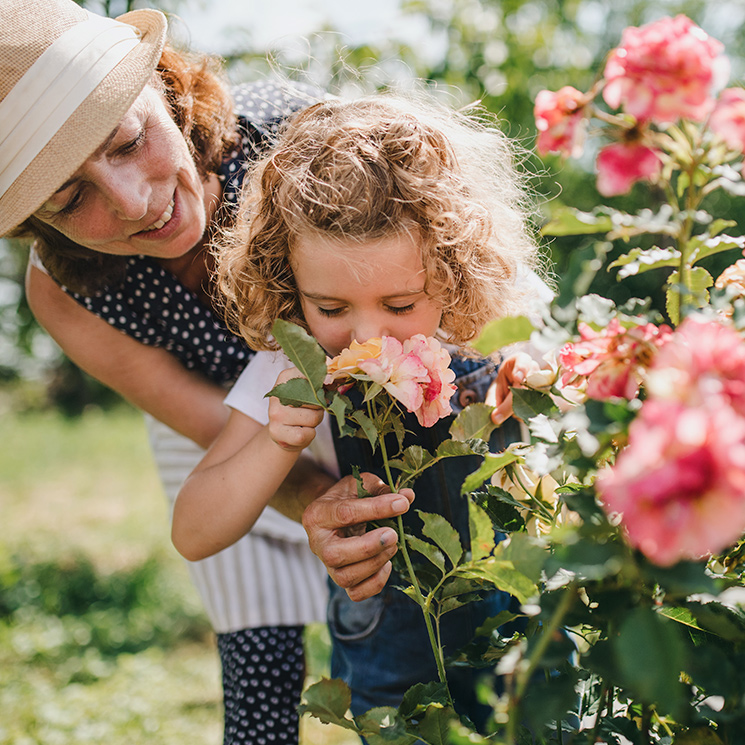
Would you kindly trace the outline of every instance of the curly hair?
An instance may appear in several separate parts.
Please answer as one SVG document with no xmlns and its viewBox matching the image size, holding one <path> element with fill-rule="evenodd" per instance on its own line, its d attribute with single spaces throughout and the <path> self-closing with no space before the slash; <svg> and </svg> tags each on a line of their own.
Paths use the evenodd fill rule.
<svg viewBox="0 0 745 745">
<path fill-rule="evenodd" d="M 350 101 L 326 101 L 306 109 L 287 125 L 274 149 L 255 164 L 245 183 L 238 217 L 213 247 L 216 263 L 216 284 L 228 323 L 255 349 L 277 348 L 271 337 L 271 326 L 278 317 L 306 327 L 292 270 L 292 251 L 296 238 L 318 235 L 345 243 L 339 250 L 353 251 L 353 244 L 406 232 L 417 237 L 421 247 L 427 293 L 443 305 L 442 330 L 449 340 L 462 346 L 475 337 L 488 320 L 523 311 L 531 291 L 519 279 L 522 269 L 537 266 L 537 247 L 530 230 L 526 180 L 516 167 L 515 146 L 482 111 L 463 114 L 434 103 L 406 97 L 379 94 Z"/>
<path fill-rule="evenodd" d="M 224 153 L 237 142 L 237 126 L 233 102 L 223 78 L 219 60 L 213 57 L 178 51 L 166 43 L 151 83 L 154 87 L 163 92 L 173 118 L 184 136 L 199 173 L 204 178 L 219 167 Z M 91 294 L 108 286 L 117 286 L 124 278 L 128 259 L 124 256 L 116 256 L 94 251 L 79 245 L 32 215 L 11 233 L 11 237 L 35 238 L 35 247 L 44 266 L 57 281 L 74 291 Z"/>
</svg>

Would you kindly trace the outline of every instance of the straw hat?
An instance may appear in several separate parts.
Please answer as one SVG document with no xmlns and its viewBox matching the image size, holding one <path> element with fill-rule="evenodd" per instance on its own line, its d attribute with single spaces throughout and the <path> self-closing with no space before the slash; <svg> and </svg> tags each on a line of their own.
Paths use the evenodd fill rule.
<svg viewBox="0 0 745 745">
<path fill-rule="evenodd" d="M 136 10 L 113 20 L 90 13 L 70 0 L 0 0 L 0 236 L 17 226 L 42 205 L 110 135 L 149 80 L 158 63 L 165 40 L 167 23 L 165 16 L 156 10 Z"/>
</svg>

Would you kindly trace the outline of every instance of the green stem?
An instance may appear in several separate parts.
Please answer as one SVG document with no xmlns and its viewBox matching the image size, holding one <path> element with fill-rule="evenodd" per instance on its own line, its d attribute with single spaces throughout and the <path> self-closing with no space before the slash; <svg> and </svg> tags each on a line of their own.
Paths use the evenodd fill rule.
<svg viewBox="0 0 745 745">
<path fill-rule="evenodd" d="M 414 589 L 416 602 L 420 605 L 423 615 L 428 635 L 434 656 L 440 682 L 445 686 L 446 693 L 449 704 L 454 707 L 446 676 L 443 652 L 434 631 L 430 614 L 428 601 L 423 597 L 406 544 L 402 515 L 397 515 L 397 522 L 399 543 L 412 585 Z M 395 493 L 396 489 L 388 461 L 387 449 L 383 437 L 380 437 L 381 453 L 388 483 L 391 492 Z"/>
<path fill-rule="evenodd" d="M 516 676 L 515 687 L 509 718 L 507 725 L 508 735 L 507 742 L 514 743 L 518 726 L 520 705 L 534 674 L 554 635 L 561 625 L 564 617 L 569 610 L 575 599 L 577 593 L 576 586 L 570 585 L 562 597 L 549 622 L 543 629 L 542 634 L 527 660 L 528 664 L 525 668 L 520 670 Z"/>
</svg>

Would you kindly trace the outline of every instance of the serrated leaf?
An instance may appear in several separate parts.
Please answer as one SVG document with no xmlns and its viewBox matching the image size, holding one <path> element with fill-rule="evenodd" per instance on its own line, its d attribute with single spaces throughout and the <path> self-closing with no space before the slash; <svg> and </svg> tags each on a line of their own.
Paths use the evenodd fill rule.
<svg viewBox="0 0 745 745">
<path fill-rule="evenodd" d="M 680 252 L 674 249 L 660 248 L 656 246 L 648 249 L 635 248 L 630 252 L 619 257 L 608 266 L 608 270 L 618 267 L 622 267 L 618 274 L 618 280 L 654 269 L 664 267 L 677 266 L 680 261 Z"/>
<path fill-rule="evenodd" d="M 375 452 L 378 442 L 378 432 L 372 420 L 362 411 L 357 410 L 352 413 L 351 418 L 358 424 L 371 445 L 373 453 Z"/>
<path fill-rule="evenodd" d="M 339 431 L 342 436 L 352 435 L 354 432 L 353 428 L 349 425 L 346 419 L 346 412 L 351 409 L 351 402 L 344 396 L 335 393 L 332 398 L 329 408 L 332 413 L 335 417 Z"/>
<path fill-rule="evenodd" d="M 500 542 L 497 547 L 497 555 L 500 559 L 512 562 L 513 567 L 537 584 L 541 576 L 543 567 L 549 555 L 547 549 L 537 543 L 535 539 L 524 533 L 516 533 L 511 535 L 509 543 Z"/>
<path fill-rule="evenodd" d="M 613 227 L 613 222 L 610 216 L 602 214 L 593 214 L 566 207 L 555 211 L 551 219 L 541 228 L 541 235 L 548 236 L 587 235 L 597 233 L 608 233 Z"/>
<path fill-rule="evenodd" d="M 457 566 L 463 554 L 463 549 L 458 532 L 443 516 L 437 514 L 424 512 L 416 510 L 423 523 L 422 533 L 436 544 L 447 556 L 453 566 Z"/>
<path fill-rule="evenodd" d="M 297 407 L 308 405 L 319 406 L 319 402 L 318 397 L 310 382 L 305 378 L 293 378 L 275 386 L 264 397 L 277 397 L 283 405 Z"/>
<path fill-rule="evenodd" d="M 722 236 L 711 237 L 699 242 L 699 245 L 695 253 L 695 257 L 691 263 L 696 263 L 701 260 L 710 256 L 726 251 L 735 249 L 742 250 L 745 248 L 745 236 L 738 236 L 720 235 Z"/>
<path fill-rule="evenodd" d="M 527 389 L 512 388 L 513 400 L 513 410 L 516 417 L 520 418 L 523 422 L 528 422 L 531 418 L 540 414 L 546 414 L 556 409 L 556 405 L 549 395 L 541 392 Z"/>
<path fill-rule="evenodd" d="M 424 712 L 430 706 L 437 704 L 444 706 L 447 704 L 447 690 L 445 684 L 441 682 L 434 681 L 426 683 L 418 683 L 409 688 L 405 693 L 398 710 L 399 715 L 406 719 L 410 719 Z"/>
<path fill-rule="evenodd" d="M 657 613 L 678 623 L 702 631 L 706 630 L 700 626 L 689 609 L 680 607 L 663 607 L 657 609 Z"/>
<path fill-rule="evenodd" d="M 495 545 L 495 536 L 491 521 L 486 511 L 473 501 L 469 499 L 469 529 L 471 541 L 471 551 L 472 559 L 477 561 L 491 554 Z"/>
<path fill-rule="evenodd" d="M 309 380 L 312 387 L 319 393 L 322 389 L 327 372 L 326 361 L 326 354 L 314 338 L 299 326 L 281 319 L 277 319 L 272 326 L 272 334 L 294 366 Z"/>
<path fill-rule="evenodd" d="M 406 722 L 398 715 L 398 710 L 393 707 L 386 706 L 373 708 L 355 718 L 360 734 L 372 745 L 413 745 L 417 738 L 406 731 Z"/>
<path fill-rule="evenodd" d="M 527 317 L 521 315 L 496 319 L 486 324 L 472 345 L 482 356 L 487 356 L 503 348 L 512 344 L 529 340 L 535 328 L 533 324 Z"/>
<path fill-rule="evenodd" d="M 481 466 L 477 470 L 466 477 L 461 488 L 461 494 L 465 495 L 479 489 L 498 471 L 511 463 L 518 461 L 522 462 L 522 457 L 508 450 L 498 454 L 487 454 Z"/>
<path fill-rule="evenodd" d="M 419 722 L 418 729 L 424 741 L 431 745 L 449 745 L 450 741 L 450 732 L 452 723 L 457 720 L 456 716 L 454 711 L 448 707 L 434 706 L 427 707 L 427 709 L 423 719 Z"/>
<path fill-rule="evenodd" d="M 351 704 L 351 692 L 346 683 L 339 679 L 324 679 L 312 685 L 304 692 L 302 701 L 298 708 L 299 715 L 307 713 L 327 724 L 333 724 L 356 731 L 356 727 L 353 721 L 346 716 Z"/>
<path fill-rule="evenodd" d="M 467 565 L 462 568 L 458 569 L 458 575 L 468 578 L 479 579 L 490 582 L 497 588 L 515 596 L 521 603 L 525 603 L 536 595 L 538 591 L 537 585 L 521 572 L 515 569 L 512 561 L 503 561 L 493 557 L 490 557 L 472 565 Z"/>
<path fill-rule="evenodd" d="M 484 441 L 470 439 L 464 442 L 449 439 L 442 442 L 438 445 L 435 455 L 438 459 L 452 457 L 458 457 L 472 455 L 478 455 L 482 454 L 481 449 L 477 446 Z"/>
<path fill-rule="evenodd" d="M 459 413 L 451 425 L 449 431 L 450 436 L 453 440 L 464 441 L 471 439 L 479 439 L 488 441 L 491 434 L 496 427 L 491 418 L 493 407 L 483 403 L 475 403 L 468 406 Z"/>
<path fill-rule="evenodd" d="M 437 547 L 415 536 L 407 534 L 406 540 L 411 549 L 422 555 L 427 559 L 444 574 L 446 571 L 445 556 Z"/>
</svg>

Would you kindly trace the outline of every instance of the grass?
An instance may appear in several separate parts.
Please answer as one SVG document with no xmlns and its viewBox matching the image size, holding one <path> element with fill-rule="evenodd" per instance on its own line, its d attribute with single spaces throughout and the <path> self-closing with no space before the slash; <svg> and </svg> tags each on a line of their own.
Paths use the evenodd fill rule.
<svg viewBox="0 0 745 745">
<path fill-rule="evenodd" d="M 182 562 L 170 544 L 166 505 L 149 451 L 143 419 L 136 411 L 124 406 L 111 411 L 91 410 L 79 419 L 66 419 L 54 412 L 3 413 L 0 455 L 0 500 L 3 526 L 0 547 L 0 745 L 67 745 L 105 742 L 109 745 L 168 745 L 187 742 L 219 745 L 222 736 L 219 666 L 215 645 Z M 359 745 L 356 737 L 306 718 L 301 723 L 301 745 Z M 327 636 L 325 628 L 317 625 L 308 634 L 310 680 L 326 672 Z"/>
</svg>

